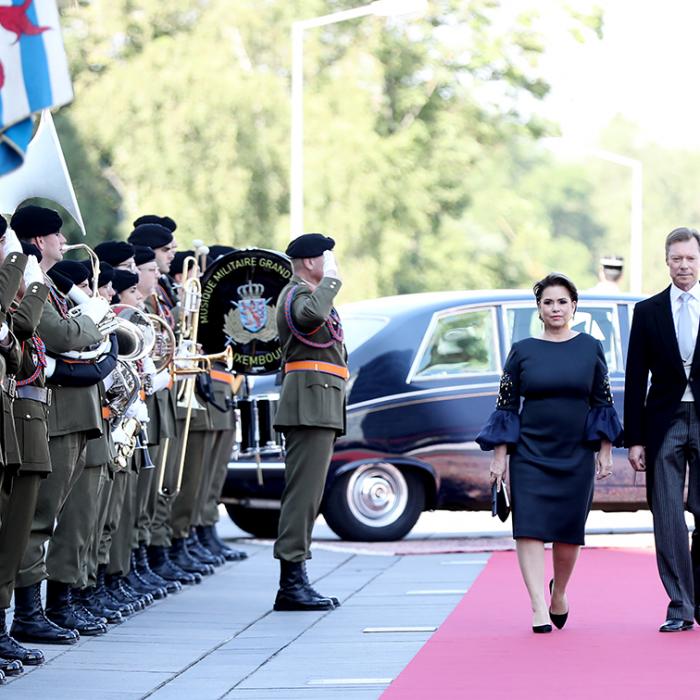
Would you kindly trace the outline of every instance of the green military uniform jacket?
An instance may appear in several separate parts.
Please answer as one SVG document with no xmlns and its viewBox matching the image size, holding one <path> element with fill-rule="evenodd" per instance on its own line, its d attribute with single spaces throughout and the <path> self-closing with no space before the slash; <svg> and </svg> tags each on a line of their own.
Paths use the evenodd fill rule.
<svg viewBox="0 0 700 700">
<path fill-rule="evenodd" d="M 48 446 L 48 419 L 49 405 L 32 399 L 16 397 L 13 403 L 14 418 L 21 457 L 20 473 L 51 473 L 51 464 Z M 17 309 L 12 312 L 12 320 L 13 330 L 22 345 L 22 363 L 16 377 L 18 381 L 30 378 L 37 368 L 38 357 L 36 348 L 32 337 L 38 326 L 49 291 L 48 285 L 33 282 L 27 289 Z M 45 387 L 45 377 L 43 369 L 30 386 Z"/>
<path fill-rule="evenodd" d="M 326 348 L 316 348 L 303 343 L 292 333 L 285 316 L 285 302 L 293 288 L 298 287 L 291 309 L 292 322 L 301 332 L 306 333 L 319 329 L 310 339 L 316 343 L 325 343 L 333 338 L 324 324 L 332 311 L 334 299 L 341 287 L 341 282 L 333 278 L 323 278 L 314 291 L 298 276 L 294 275 L 279 296 L 276 314 L 277 326 L 282 348 L 282 370 L 288 362 L 311 360 L 347 367 L 347 354 L 344 344 L 338 341 Z M 319 371 L 294 371 L 284 374 L 279 403 L 275 420 L 275 427 L 282 431 L 286 428 L 300 426 L 335 429 L 339 435 L 345 432 L 345 415 L 346 381 L 340 377 Z"/>
<path fill-rule="evenodd" d="M 65 387 L 52 385 L 53 393 L 52 404 L 49 414 L 49 436 L 65 435 L 77 432 L 86 432 L 88 439 L 99 437 L 102 433 L 102 421 L 100 400 L 97 386 L 89 387 Z M 46 303 L 44 307 L 38 331 L 46 346 L 47 352 L 57 355 L 72 350 L 81 350 L 88 346 L 102 341 L 102 335 L 93 321 L 87 315 L 64 319 L 52 303 Z M 57 290 L 53 288 L 55 295 L 62 296 Z"/>
<path fill-rule="evenodd" d="M 0 267 L 0 324 L 6 321 L 8 313 L 22 282 L 24 270 L 28 259 L 26 255 L 19 253 L 10 253 Z M 13 416 L 12 399 L 4 389 L 0 389 L 0 419 L 2 423 L 0 427 L 0 460 L 2 464 L 19 466 L 21 456 Z M 0 353 L 0 382 L 4 382 L 6 374 L 13 375 L 19 370 L 21 362 L 21 346 L 14 335 L 10 335 L 6 341 L 6 345 Z"/>
</svg>

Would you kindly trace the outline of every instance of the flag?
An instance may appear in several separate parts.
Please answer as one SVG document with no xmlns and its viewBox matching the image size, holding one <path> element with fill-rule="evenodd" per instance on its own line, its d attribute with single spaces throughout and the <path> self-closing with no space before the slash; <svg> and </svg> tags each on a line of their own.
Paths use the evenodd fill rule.
<svg viewBox="0 0 700 700">
<path fill-rule="evenodd" d="M 67 60 L 60 32 L 58 9 L 55 0 L 0 0 L 0 176 L 20 166 L 33 132 L 32 115 L 42 110 L 63 105 L 71 101 L 73 96 Z"/>
</svg>

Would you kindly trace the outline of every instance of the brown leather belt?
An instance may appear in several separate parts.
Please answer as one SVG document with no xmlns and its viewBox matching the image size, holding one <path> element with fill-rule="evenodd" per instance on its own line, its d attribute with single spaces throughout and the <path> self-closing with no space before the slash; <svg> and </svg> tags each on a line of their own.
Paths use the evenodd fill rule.
<svg viewBox="0 0 700 700">
<path fill-rule="evenodd" d="M 293 361 L 285 364 L 285 373 L 296 371 L 315 371 L 335 375 L 347 381 L 350 375 L 348 368 L 343 366 L 321 361 Z"/>
<path fill-rule="evenodd" d="M 30 399 L 50 406 L 51 404 L 52 394 L 51 389 L 33 386 L 20 386 L 15 388 L 15 398 L 26 399 Z"/>
</svg>

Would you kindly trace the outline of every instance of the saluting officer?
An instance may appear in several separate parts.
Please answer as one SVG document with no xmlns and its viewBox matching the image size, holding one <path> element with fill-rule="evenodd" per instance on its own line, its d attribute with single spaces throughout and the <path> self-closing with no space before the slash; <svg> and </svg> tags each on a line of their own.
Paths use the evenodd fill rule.
<svg viewBox="0 0 700 700">
<path fill-rule="evenodd" d="M 277 308 L 277 326 L 282 348 L 283 379 L 275 425 L 286 436 L 285 485 L 282 497 L 278 536 L 274 548 L 274 556 L 281 561 L 280 585 L 274 605 L 275 610 L 330 610 L 339 604 L 336 598 L 320 596 L 311 586 L 306 575 L 305 560 L 311 557 L 310 548 L 313 525 L 318 515 L 335 439 L 345 431 L 345 383 L 349 376 L 341 322 L 332 304 L 342 285 L 333 253 L 334 239 L 317 233 L 301 235 L 289 244 L 286 253 L 292 260 L 293 276 L 279 296 Z"/>
<path fill-rule="evenodd" d="M 40 593 L 41 581 L 48 577 L 43 544 L 52 536 L 55 521 L 71 487 L 82 471 L 85 455 L 85 444 L 90 434 L 100 435 L 101 415 L 96 393 L 94 402 L 89 390 L 54 385 L 49 418 L 50 451 L 52 471 L 41 483 L 29 541 L 16 582 L 15 595 L 15 614 L 10 634 L 21 641 L 44 643 L 75 643 L 79 636 L 74 627 L 66 628 L 49 620 L 43 611 Z M 49 288 L 49 303 L 44 304 L 38 332 L 48 351 L 57 355 L 103 341 L 103 333 L 98 326 L 110 309 L 104 300 L 92 300 L 81 307 L 83 313 L 76 317 L 68 317 L 69 302 L 46 277 Z M 42 254 L 41 267 L 45 273 L 63 257 L 62 250 L 66 241 L 60 231 L 63 222 L 57 212 L 47 208 L 30 205 L 18 210 L 12 217 L 11 226 L 20 238 L 33 243 Z M 61 580 L 60 573 L 47 585 L 47 607 L 57 619 L 61 619 L 65 607 L 69 600 L 70 581 Z M 53 561 L 59 573 L 61 568 L 59 559 Z"/>
</svg>

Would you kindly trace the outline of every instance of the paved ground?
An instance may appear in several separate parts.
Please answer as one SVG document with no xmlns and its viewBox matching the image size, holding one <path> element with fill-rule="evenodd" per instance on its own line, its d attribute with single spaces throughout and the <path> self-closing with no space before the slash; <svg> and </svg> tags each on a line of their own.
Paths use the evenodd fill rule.
<svg viewBox="0 0 700 700">
<path fill-rule="evenodd" d="M 379 697 L 392 678 L 396 676 L 457 603 L 487 561 L 484 555 L 371 556 L 318 549 L 309 569 L 320 590 L 335 593 L 343 603 L 339 609 L 326 613 L 277 613 L 270 610 L 278 572 L 267 545 L 245 545 L 251 557 L 242 563 L 228 564 L 201 584 L 159 602 L 98 638 L 86 638 L 74 647 L 45 647 L 49 662 L 9 682 L 1 691 L 9 697 L 30 699 L 135 698 L 204 700 L 218 698 L 293 700 L 297 698 L 362 700 Z M 421 627 L 420 631 L 370 632 L 369 627 Z"/>
</svg>

